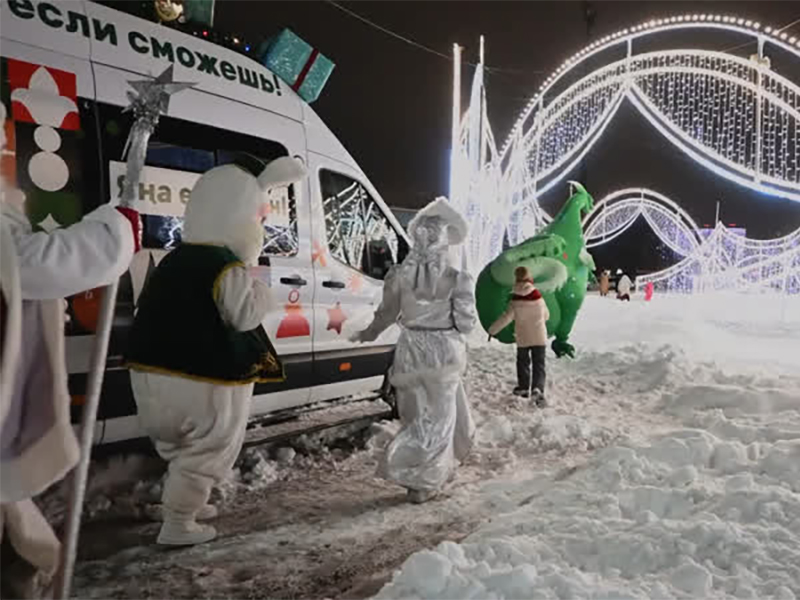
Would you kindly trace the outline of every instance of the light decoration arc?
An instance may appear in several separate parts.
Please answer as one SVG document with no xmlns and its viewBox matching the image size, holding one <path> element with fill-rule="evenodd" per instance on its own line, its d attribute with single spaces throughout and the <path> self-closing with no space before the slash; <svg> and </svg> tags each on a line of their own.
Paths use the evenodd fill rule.
<svg viewBox="0 0 800 600">
<path fill-rule="evenodd" d="M 538 203 L 540 196 L 563 181 L 599 140 L 627 99 L 668 141 L 715 174 L 755 191 L 800 202 L 800 85 L 772 69 L 766 49 L 779 49 L 800 60 L 800 39 L 752 20 L 713 14 L 687 14 L 647 22 L 604 37 L 571 56 L 548 77 L 523 110 L 502 146 L 496 147 L 488 122 L 481 64 L 479 68 L 481 93 L 473 87 L 472 101 L 462 120 L 452 163 L 458 184 L 451 189 L 451 198 L 465 212 L 471 228 L 466 264 L 483 265 L 495 257 L 506 243 L 515 244 L 534 234 L 552 219 Z M 639 52 L 642 39 L 686 29 L 727 31 L 744 35 L 756 43 L 757 51 L 750 59 L 720 51 L 684 49 Z M 586 74 L 574 70 L 590 58 L 601 65 Z"/>
<path fill-rule="evenodd" d="M 699 233 L 700 228 L 690 215 L 675 202 L 662 194 L 645 188 L 627 188 L 611 193 L 596 203 L 593 210 L 584 218 L 583 225 L 586 248 L 591 249 L 612 241 L 627 231 L 639 218 L 643 218 L 662 242 L 680 257 L 686 257 L 696 251 L 703 241 Z"/>
<path fill-rule="evenodd" d="M 713 291 L 770 292 L 800 295 L 800 229 L 783 237 L 767 240 L 751 239 L 720 223 L 704 238 L 699 226 L 676 202 L 657 192 L 643 188 L 628 188 L 611 193 L 597 203 L 583 221 L 586 246 L 590 249 L 612 241 L 621 235 L 641 217 L 645 219 L 663 244 L 681 259 L 674 265 L 661 271 L 638 277 L 636 288 L 641 289 L 649 282 L 653 283 L 655 292 L 692 293 Z"/>
<path fill-rule="evenodd" d="M 636 281 L 636 289 L 642 289 L 648 282 L 652 283 L 655 291 L 662 293 L 746 292 L 764 293 L 769 292 L 796 295 L 800 294 L 800 229 L 780 238 L 768 240 L 755 240 L 739 234 L 719 223 L 697 249 L 672 266 L 661 271 L 638 277 Z"/>
</svg>

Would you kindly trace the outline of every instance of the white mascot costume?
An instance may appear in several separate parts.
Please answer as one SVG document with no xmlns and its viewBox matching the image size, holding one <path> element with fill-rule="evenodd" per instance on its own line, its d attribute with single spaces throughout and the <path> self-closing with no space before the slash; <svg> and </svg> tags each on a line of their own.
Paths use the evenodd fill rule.
<svg viewBox="0 0 800 600">
<path fill-rule="evenodd" d="M 296 160 L 285 156 L 272 162 L 258 174 L 236 165 L 217 166 L 204 174 L 194 186 L 186 209 L 182 244 L 164 258 L 150 278 L 140 298 L 129 345 L 128 360 L 140 422 L 169 466 L 162 497 L 164 522 L 157 543 L 168 545 L 188 545 L 206 542 L 216 537 L 214 528 L 195 521 L 216 517 L 216 509 L 207 503 L 213 484 L 227 477 L 242 446 L 255 382 L 283 381 L 283 368 L 261 324 L 274 302 L 268 286 L 250 276 L 246 267 L 256 265 L 264 243 L 263 210 L 269 190 L 295 183 L 305 175 L 305 168 Z"/>
<path fill-rule="evenodd" d="M 453 474 L 456 460 L 462 460 L 471 448 L 474 429 L 462 380 L 466 365 L 466 336 L 472 332 L 477 322 L 472 277 L 448 265 L 449 246 L 463 243 L 468 228 L 462 216 L 443 198 L 438 198 L 417 214 L 408 227 L 414 243 L 413 249 L 402 264 L 391 269 L 385 278 L 382 302 L 368 328 L 352 337 L 354 341 L 373 341 L 389 326 L 399 321 L 402 331 L 396 349 L 390 380 L 396 391 L 402 429 L 388 447 L 379 467 L 379 475 L 408 489 L 409 500 L 421 503 L 434 496 Z"/>
</svg>

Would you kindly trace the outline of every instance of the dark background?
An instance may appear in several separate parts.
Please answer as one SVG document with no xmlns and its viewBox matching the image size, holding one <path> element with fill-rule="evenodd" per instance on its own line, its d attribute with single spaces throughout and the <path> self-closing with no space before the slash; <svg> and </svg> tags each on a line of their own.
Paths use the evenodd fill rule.
<svg viewBox="0 0 800 600">
<path fill-rule="evenodd" d="M 398 40 L 327 3 L 314 1 L 270 2 L 218 0 L 214 26 L 243 34 L 253 41 L 263 39 L 287 26 L 334 61 L 337 66 L 320 98 L 313 107 L 350 151 L 390 206 L 419 208 L 436 195 L 448 192 L 452 66 L 451 61 Z M 524 106 L 553 68 L 590 41 L 650 19 L 690 13 L 711 13 L 742 17 L 780 28 L 800 19 L 800 2 L 746 1 L 682 2 L 594 1 L 590 5 L 595 14 L 591 31 L 587 33 L 586 3 L 577 1 L 445 1 L 345 2 L 343 6 L 380 25 L 449 56 L 455 41 L 464 47 L 464 62 L 477 61 L 479 34 L 486 37 L 488 114 L 499 146 Z M 765 238 L 786 234 L 800 225 L 800 204 L 760 194 L 726 181 L 697 165 L 658 134 L 631 106 L 623 106 L 611 126 L 572 177 L 581 176 L 596 200 L 621 187 L 646 186 L 677 201 L 700 224 L 713 224 L 716 201 L 721 200 L 722 221 L 747 227 L 750 237 Z M 658 268 L 664 259 L 646 227 L 640 227 L 597 253 L 599 267 Z M 673 34 L 663 41 L 672 47 L 727 49 L 747 41 L 742 35 L 692 32 Z M 800 80 L 797 61 L 768 49 L 774 69 L 796 81 Z M 541 200 L 552 214 L 566 198 L 567 188 L 559 185 Z M 462 106 L 466 109 L 473 68 L 464 64 Z M 732 52 L 747 57 L 757 49 L 753 43 Z M 787 31 L 800 36 L 800 22 Z"/>
</svg>

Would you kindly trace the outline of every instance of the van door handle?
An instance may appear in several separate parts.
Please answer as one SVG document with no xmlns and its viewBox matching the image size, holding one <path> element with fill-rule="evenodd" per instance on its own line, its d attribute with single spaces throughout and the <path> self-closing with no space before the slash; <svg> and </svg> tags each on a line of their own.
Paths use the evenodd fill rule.
<svg viewBox="0 0 800 600">
<path fill-rule="evenodd" d="M 347 286 L 344 282 L 328 280 L 330 281 L 324 281 L 322 284 L 323 287 L 337 289 L 343 289 Z"/>
<path fill-rule="evenodd" d="M 296 286 L 303 286 L 307 285 L 307 281 L 298 276 L 292 277 L 284 277 L 280 278 L 280 282 L 285 285 Z"/>
</svg>

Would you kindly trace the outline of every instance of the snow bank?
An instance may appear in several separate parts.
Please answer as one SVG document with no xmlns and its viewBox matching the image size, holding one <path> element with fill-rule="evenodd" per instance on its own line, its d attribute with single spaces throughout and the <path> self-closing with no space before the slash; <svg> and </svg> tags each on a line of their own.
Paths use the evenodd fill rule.
<svg viewBox="0 0 800 600">
<path fill-rule="evenodd" d="M 378 598 L 475 598 L 652 597 L 769 597 L 792 598 L 800 596 L 800 439 L 745 444 L 738 439 L 719 437 L 702 430 L 684 428 L 645 446 L 617 446 L 600 451 L 588 466 L 534 498 L 522 508 L 483 527 L 460 546 L 448 543 L 412 557 Z M 794 412 L 794 422 L 800 426 L 800 413 Z"/>
<path fill-rule="evenodd" d="M 589 373 L 589 381 L 569 378 L 556 362 L 551 390 L 575 413 L 541 415 L 527 420 L 495 416 L 482 422 L 481 443 L 489 447 L 513 447 L 518 455 L 523 434 L 530 449 L 564 452 L 573 447 L 606 447 L 593 454 L 586 464 L 551 479 L 506 513 L 491 519 L 460 544 L 449 542 L 411 556 L 377 598 L 723 598 L 800 598 L 800 376 L 800 353 L 793 323 L 776 306 L 772 320 L 744 311 L 738 314 L 729 307 L 715 319 L 708 317 L 712 302 L 702 298 L 699 306 L 663 298 L 662 306 L 593 301 L 586 305 L 588 316 L 599 320 L 579 323 L 580 373 Z M 623 435 L 626 411 L 672 417 L 674 426 L 665 431 L 644 431 L 642 436 Z"/>
</svg>

